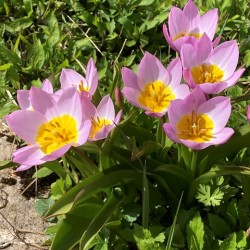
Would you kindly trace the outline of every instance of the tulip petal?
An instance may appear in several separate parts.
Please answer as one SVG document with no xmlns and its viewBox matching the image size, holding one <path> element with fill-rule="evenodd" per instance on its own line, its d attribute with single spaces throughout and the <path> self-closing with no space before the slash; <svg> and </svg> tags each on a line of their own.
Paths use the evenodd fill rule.
<svg viewBox="0 0 250 250">
<path fill-rule="evenodd" d="M 165 23 L 163 25 L 163 33 L 166 40 L 171 47 L 175 50 L 177 50 L 174 44 L 174 43 L 170 37 L 170 35 L 169 35 L 167 27 Z"/>
<path fill-rule="evenodd" d="M 82 83 L 84 87 L 88 88 L 88 84 L 85 78 L 81 75 L 75 71 L 70 69 L 62 69 L 60 77 L 60 81 L 62 89 L 69 88 L 73 86 L 77 87 Z"/>
<path fill-rule="evenodd" d="M 168 72 L 164 66 L 162 64 L 158 58 L 147 52 L 146 52 L 140 63 L 138 67 L 138 82 L 140 89 L 144 89 L 145 84 L 153 82 L 159 80 L 163 81 L 163 83 L 168 84 L 169 82 L 169 76 Z"/>
<path fill-rule="evenodd" d="M 41 114 L 40 113 L 35 111 L 22 110 L 18 110 L 13 112 L 7 116 L 5 118 L 9 126 L 14 132 L 17 135 L 25 141 L 30 144 L 36 144 L 36 139 L 37 131 L 40 126 L 47 121 L 45 117 Z"/>
<path fill-rule="evenodd" d="M 177 143 L 180 143 L 181 142 L 177 136 L 175 135 L 177 134 L 175 130 L 171 124 L 169 123 L 164 123 L 163 126 L 164 131 L 168 137 L 168 138 Z"/>
<path fill-rule="evenodd" d="M 41 89 L 46 92 L 49 93 L 51 93 L 52 95 L 53 91 L 53 87 L 50 81 L 48 80 L 50 79 L 45 79 L 42 84 Z"/>
<path fill-rule="evenodd" d="M 113 103 L 109 95 L 107 95 L 103 97 L 97 108 L 97 116 L 101 118 L 109 119 L 110 120 L 114 120 L 115 116 L 114 104 Z"/>
<path fill-rule="evenodd" d="M 54 107 L 54 100 L 51 94 L 48 93 L 40 89 L 35 87 L 31 87 L 30 92 L 30 98 L 31 104 L 34 110 L 39 112 L 44 115 L 53 107 Z"/>
<path fill-rule="evenodd" d="M 207 114 L 214 122 L 214 124 L 213 133 L 217 133 L 223 129 L 226 125 L 231 113 L 231 109 L 230 98 L 226 97 L 219 96 L 211 99 L 201 104 L 197 112 L 197 113 L 202 114 Z"/>
<path fill-rule="evenodd" d="M 225 80 L 232 76 L 232 75 L 235 70 L 238 63 L 239 54 L 239 50 L 236 41 L 228 41 L 221 44 L 215 48 L 208 58 L 207 61 L 211 63 L 211 64 L 215 64 L 221 69 L 224 71 L 224 75 L 222 79 L 223 80 Z"/>
<path fill-rule="evenodd" d="M 140 89 L 139 84 L 138 86 L 137 76 L 133 71 L 128 68 L 124 67 L 122 69 L 122 77 L 125 87 L 130 87 L 135 89 L 139 91 Z"/>
<path fill-rule="evenodd" d="M 200 20 L 199 27 L 202 32 L 202 33 L 206 33 L 210 39 L 212 41 L 214 37 L 215 32 L 217 27 L 218 19 L 218 9 L 214 9 L 207 12 L 202 16 Z"/>
<path fill-rule="evenodd" d="M 38 165 L 45 163 L 46 161 L 42 159 L 45 155 L 38 147 L 34 146 L 28 146 L 24 147 L 15 151 L 13 155 L 14 155 L 13 162 L 19 163 L 19 164 L 31 166 Z"/>
<path fill-rule="evenodd" d="M 124 87 L 126 88 L 123 88 L 122 93 L 128 101 L 129 102 L 135 106 L 140 108 L 142 109 L 144 109 L 147 108 L 139 104 L 137 100 L 140 93 L 136 90 L 132 88 L 128 87 Z"/>
<path fill-rule="evenodd" d="M 182 64 L 180 58 L 175 58 L 175 59 L 171 61 L 167 68 L 168 71 L 170 75 L 170 81 L 169 86 L 174 89 L 174 88 L 180 84 L 182 77 Z"/>
<path fill-rule="evenodd" d="M 98 84 L 98 73 L 96 67 L 92 58 L 88 61 L 88 63 L 86 69 L 86 77 L 87 85 L 90 87 L 89 92 L 92 96 L 94 94 L 97 88 Z"/>
<path fill-rule="evenodd" d="M 181 33 L 185 33 L 188 32 L 189 28 L 189 24 L 188 19 L 180 8 L 172 7 L 169 14 L 168 23 L 170 38 L 171 36 L 172 40 Z"/>
<path fill-rule="evenodd" d="M 82 125 L 80 129 L 79 127 L 78 138 L 77 146 L 83 145 L 86 141 L 87 142 L 91 129 L 92 124 L 90 120 L 85 120 Z"/>
<path fill-rule="evenodd" d="M 30 98 L 30 94 L 29 90 L 18 90 L 17 93 L 17 97 L 18 103 L 21 109 L 25 110 L 29 110 L 33 107 L 31 107 Z"/>
<path fill-rule="evenodd" d="M 193 1 L 191 0 L 189 0 L 184 7 L 183 12 L 187 18 L 189 23 L 189 30 L 191 31 L 196 27 L 198 26 L 200 19 L 199 11 L 197 7 Z"/>
<path fill-rule="evenodd" d="M 59 99 L 57 104 L 54 109 L 53 113 L 57 111 L 59 116 L 60 115 L 68 114 L 71 116 L 75 118 L 77 122 L 78 128 L 81 126 L 82 120 L 82 106 L 79 94 L 74 87 L 72 87 L 70 88 L 64 89 Z"/>
</svg>

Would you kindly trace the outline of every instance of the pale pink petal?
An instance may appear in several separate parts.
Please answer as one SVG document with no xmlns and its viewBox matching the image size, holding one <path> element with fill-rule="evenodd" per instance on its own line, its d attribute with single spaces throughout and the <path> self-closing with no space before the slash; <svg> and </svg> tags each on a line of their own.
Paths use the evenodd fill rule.
<svg viewBox="0 0 250 250">
<path fill-rule="evenodd" d="M 190 88 L 195 89 L 197 86 L 194 81 L 191 74 L 189 69 L 184 69 L 183 72 L 183 77 L 186 82 Z"/>
<path fill-rule="evenodd" d="M 166 40 L 171 47 L 175 50 L 177 50 L 172 39 L 173 38 L 170 38 L 167 28 L 166 24 L 164 22 L 163 27 L 163 33 Z"/>
<path fill-rule="evenodd" d="M 218 36 L 217 39 L 216 37 L 212 43 L 212 45 L 214 48 L 217 47 L 221 39 L 221 36 Z"/>
<path fill-rule="evenodd" d="M 173 89 L 174 95 L 175 93 L 176 98 L 181 99 L 183 99 L 187 97 L 190 93 L 189 88 L 187 84 L 181 84 L 177 86 L 175 86 L 177 87 Z"/>
<path fill-rule="evenodd" d="M 198 41 L 200 40 L 192 36 L 183 36 L 185 37 L 181 37 L 174 42 L 174 46 L 175 46 L 177 51 L 180 52 L 183 45 L 186 44 L 190 44 L 194 46 L 196 46 Z"/>
<path fill-rule="evenodd" d="M 17 97 L 18 103 L 21 109 L 28 110 L 29 110 L 33 107 L 31 107 L 30 99 L 30 95 L 29 90 L 18 90 L 17 93 Z"/>
<path fill-rule="evenodd" d="M 220 132 L 215 134 L 212 142 L 215 145 L 222 144 L 226 142 L 234 133 L 234 130 L 231 128 L 225 127 L 227 128 L 222 129 Z"/>
<path fill-rule="evenodd" d="M 91 131 L 92 124 L 90 120 L 85 120 L 82 124 L 81 128 L 79 128 L 78 137 L 78 141 L 76 146 L 84 145 L 83 144 L 87 141 Z"/>
<path fill-rule="evenodd" d="M 194 66 L 199 64 L 198 60 L 197 59 L 197 50 L 193 45 L 189 44 L 184 44 L 181 49 L 180 54 L 182 62 L 184 69 L 187 68 L 191 69 Z"/>
<path fill-rule="evenodd" d="M 197 112 L 198 109 L 201 104 L 206 101 L 205 95 L 201 89 L 197 87 L 183 100 L 179 99 L 173 100 L 170 104 L 168 111 L 169 121 L 174 127 L 185 114 L 190 114 L 193 112 L 191 111 Z"/>
<path fill-rule="evenodd" d="M 164 131 L 168 138 L 177 143 L 180 143 L 181 142 L 177 136 L 176 130 L 174 128 L 170 123 L 164 123 L 163 126 Z"/>
<path fill-rule="evenodd" d="M 48 93 L 52 93 L 51 94 L 53 93 L 53 88 L 52 83 L 48 80 L 50 79 L 45 79 L 42 84 L 41 89 Z"/>
<path fill-rule="evenodd" d="M 82 105 L 83 119 L 91 119 L 92 117 L 96 117 L 96 109 L 95 105 L 88 99 L 84 98 L 82 100 Z"/>
<path fill-rule="evenodd" d="M 107 95 L 103 97 L 101 101 L 97 107 L 97 111 L 96 115 L 101 118 L 109 119 L 110 120 L 114 120 L 115 116 L 114 104 L 113 103 L 109 95 Z"/>
<path fill-rule="evenodd" d="M 160 113 L 148 111 L 145 112 L 145 114 L 151 117 L 159 118 L 164 116 L 166 114 L 167 110 L 168 109 L 164 110 Z"/>
<path fill-rule="evenodd" d="M 239 54 L 239 50 L 236 41 L 228 41 L 223 43 L 216 47 L 210 55 L 207 60 L 209 63 L 218 65 L 218 67 L 224 71 L 224 75 L 222 80 L 229 79 L 227 78 L 231 77 L 235 70 L 238 63 Z"/>
<path fill-rule="evenodd" d="M 139 92 L 134 89 L 129 87 L 125 87 L 124 89 L 123 87 L 122 93 L 125 97 L 127 100 L 129 102 L 135 106 L 143 109 L 148 108 L 146 107 L 145 107 L 139 104 L 137 100 L 140 94 Z"/>
<path fill-rule="evenodd" d="M 19 163 L 19 164 L 31 166 L 43 164 L 46 161 L 42 159 L 45 155 L 38 147 L 34 146 L 27 146 L 25 147 L 24 147 L 15 151 L 13 155 L 14 155 L 13 162 Z"/>
<path fill-rule="evenodd" d="M 239 79 L 245 71 L 245 68 L 242 68 L 238 70 L 234 72 L 234 73 L 230 78 L 225 80 L 225 81 L 228 85 L 228 87 L 230 87 L 236 84 Z"/>
<path fill-rule="evenodd" d="M 250 106 L 248 104 L 247 109 L 247 117 L 249 124 L 250 122 Z"/>
<path fill-rule="evenodd" d="M 221 82 L 217 83 L 209 83 L 197 84 L 197 86 L 198 86 L 202 89 L 204 93 L 209 94 L 217 94 L 221 92 L 225 89 L 228 88 L 228 84 L 225 82 Z"/>
<path fill-rule="evenodd" d="M 72 87 L 70 88 L 64 89 L 59 99 L 56 108 L 55 106 L 55 111 L 57 108 L 58 112 L 58 115 L 61 115 L 68 114 L 74 118 L 76 119 L 78 129 L 81 125 L 82 121 L 82 106 L 79 94 L 75 89 L 76 88 Z"/>
<path fill-rule="evenodd" d="M 230 98 L 221 96 L 217 96 L 201 104 L 197 112 L 199 114 L 205 114 L 209 116 L 212 119 L 214 123 L 213 133 L 217 133 L 223 129 L 226 125 L 231 113 L 231 107 Z"/>
<path fill-rule="evenodd" d="M 198 9 L 194 2 L 191 0 L 189 0 L 184 7 L 183 11 L 188 20 L 189 24 L 189 29 L 190 31 L 197 27 L 199 23 L 200 19 L 200 17 Z"/>
<path fill-rule="evenodd" d="M 169 14 L 168 23 L 170 38 L 171 36 L 172 40 L 181 33 L 185 33 L 189 31 L 189 23 L 188 19 L 180 8 L 172 7 Z"/>
<path fill-rule="evenodd" d="M 167 85 L 169 82 L 169 74 L 165 67 L 162 64 L 158 58 L 151 54 L 147 52 L 146 52 L 140 63 L 138 67 L 138 82 L 140 89 L 144 89 L 145 84 L 155 82 L 153 81 L 159 80 L 163 81 L 163 83 Z"/>
<path fill-rule="evenodd" d="M 197 59 L 198 64 L 200 64 L 206 60 L 209 56 L 213 49 L 213 46 L 209 38 L 205 32 L 199 40 L 198 39 L 197 45 L 197 49 L 196 53 Z"/>
<path fill-rule="evenodd" d="M 55 151 L 48 155 L 46 155 L 41 159 L 44 160 L 45 162 L 48 161 L 53 161 L 61 157 L 70 149 L 71 145 L 72 144 L 68 144 L 64 146 Z"/>
<path fill-rule="evenodd" d="M 44 115 L 48 112 L 47 111 L 53 107 L 54 107 L 55 103 L 53 98 L 52 95 L 40 89 L 35 87 L 31 87 L 30 92 L 30 98 L 31 104 L 34 110 L 39 112 Z"/>
<path fill-rule="evenodd" d="M 206 33 L 210 39 L 212 41 L 214 37 L 215 32 L 217 27 L 218 19 L 218 9 L 214 9 L 207 12 L 202 16 L 200 20 L 199 27 L 202 32 L 202 33 Z"/>
<path fill-rule="evenodd" d="M 33 168 L 33 165 L 29 166 L 30 165 L 21 165 L 14 171 L 17 172 L 18 172 L 26 170 L 31 168 L 32 166 Z"/>
<path fill-rule="evenodd" d="M 181 144 L 182 143 L 188 147 L 193 149 L 195 150 L 199 150 L 204 149 L 212 145 L 217 145 L 225 143 L 229 138 L 233 135 L 234 131 L 232 128 L 225 128 L 217 134 L 215 134 L 213 139 L 210 141 L 202 143 L 198 143 L 194 141 L 188 140 L 181 140 Z"/>
<path fill-rule="evenodd" d="M 182 64 L 180 58 L 176 58 L 172 60 L 168 66 L 167 69 L 170 75 L 170 81 L 169 86 L 174 89 L 177 85 L 178 87 L 180 83 L 182 78 Z"/>
<path fill-rule="evenodd" d="M 91 141 L 95 141 L 99 140 L 104 139 L 107 137 L 110 132 L 115 126 L 114 124 L 110 125 L 107 125 L 105 126 L 97 132 L 91 140 Z"/>
<path fill-rule="evenodd" d="M 117 114 L 115 118 L 114 123 L 115 125 L 119 124 L 120 121 L 122 116 L 123 111 L 121 109 Z"/>
<path fill-rule="evenodd" d="M 60 81 L 62 89 L 69 88 L 73 86 L 78 87 L 78 85 L 83 84 L 83 86 L 87 88 L 88 86 L 86 79 L 81 75 L 75 71 L 70 69 L 62 69 L 62 71 L 60 77 Z"/>
<path fill-rule="evenodd" d="M 137 76 L 131 69 L 124 67 L 122 69 L 122 79 L 124 83 L 125 88 L 126 87 L 130 87 L 135 89 L 139 91 L 140 89 L 139 84 L 138 86 Z"/>
<path fill-rule="evenodd" d="M 97 88 L 98 84 L 98 74 L 97 69 L 92 58 L 88 61 L 88 62 L 86 70 L 86 80 L 89 87 L 89 93 L 93 96 Z"/>
<path fill-rule="evenodd" d="M 47 122 L 46 118 L 41 114 L 40 113 L 35 111 L 22 110 L 18 110 L 13 112 L 7 116 L 5 118 L 9 127 L 13 130 L 16 135 L 17 135 L 25 141 L 30 144 L 36 144 L 36 140 L 35 140 L 37 133 L 38 128 L 44 123 Z"/>
</svg>

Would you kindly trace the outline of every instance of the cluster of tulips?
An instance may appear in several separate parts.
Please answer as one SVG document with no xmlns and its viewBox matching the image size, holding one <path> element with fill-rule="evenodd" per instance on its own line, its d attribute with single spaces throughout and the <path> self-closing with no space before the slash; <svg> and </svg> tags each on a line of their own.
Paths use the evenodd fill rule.
<svg viewBox="0 0 250 250">
<path fill-rule="evenodd" d="M 218 9 L 211 10 L 201 16 L 194 2 L 189 0 L 183 10 L 176 7 L 172 7 L 169 15 L 168 26 L 164 24 L 163 29 L 164 36 L 171 47 L 178 52 L 179 56 L 171 61 L 166 68 L 159 59 L 146 51 L 138 67 L 137 74 L 127 67 L 122 68 L 122 77 L 124 84 L 122 92 L 128 102 L 144 110 L 147 115 L 168 120 L 163 126 L 166 136 L 176 143 L 181 143 L 192 149 L 197 150 L 203 149 L 211 145 L 221 144 L 227 141 L 234 133 L 233 129 L 225 127 L 231 114 L 230 97 L 218 96 L 222 91 L 234 85 L 244 72 L 244 68 L 236 69 L 238 63 L 239 51 L 236 40 L 220 43 L 220 37 L 214 39 L 216 29 L 218 21 Z M 109 95 L 105 96 L 96 108 L 91 100 L 98 86 L 98 74 L 94 62 L 90 59 L 87 66 L 85 77 L 70 69 L 63 69 L 60 76 L 61 89 L 53 93 L 52 85 L 47 78 L 40 89 L 33 87 L 29 90 L 19 90 L 17 97 L 21 110 L 15 111 L 5 118 L 9 126 L 20 138 L 27 142 L 26 146 L 15 151 L 13 161 L 21 165 L 17 170 L 25 170 L 35 165 L 54 160 L 62 156 L 69 150 L 71 146 L 76 147 L 88 141 L 94 141 L 106 138 L 109 133 L 121 120 L 122 111 L 115 115 L 114 105 Z"/>
</svg>

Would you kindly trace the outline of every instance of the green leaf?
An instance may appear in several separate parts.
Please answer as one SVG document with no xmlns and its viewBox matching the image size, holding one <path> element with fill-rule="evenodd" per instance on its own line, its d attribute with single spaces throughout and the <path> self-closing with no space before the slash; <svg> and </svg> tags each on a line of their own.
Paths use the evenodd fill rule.
<svg viewBox="0 0 250 250">
<path fill-rule="evenodd" d="M 50 249 L 53 250 L 67 250 L 74 246 L 80 239 L 85 231 L 92 220 L 102 207 L 102 205 L 100 204 L 86 203 L 74 208 L 68 213 L 67 213 L 66 217 L 62 222 L 57 232 Z"/>
<path fill-rule="evenodd" d="M 111 195 L 100 210 L 92 220 L 91 222 L 82 236 L 80 242 L 80 249 L 84 250 L 91 242 L 96 235 L 102 228 L 111 216 L 115 210 L 122 200 L 122 199 L 111 193 Z"/>
<path fill-rule="evenodd" d="M 10 160 L 3 160 L 5 161 L 0 161 L 0 170 L 6 169 L 7 168 L 11 168 L 17 166 L 18 164 L 13 162 Z"/>
<path fill-rule="evenodd" d="M 215 235 L 222 238 L 231 233 L 231 229 L 226 222 L 226 221 L 217 215 L 209 213 L 208 214 L 208 219 L 210 228 L 212 229 Z"/>
<path fill-rule="evenodd" d="M 42 178 L 47 176 L 51 174 L 52 172 L 53 174 L 53 171 L 45 167 L 42 167 L 42 168 L 38 170 L 38 171 L 33 174 L 32 178 Z"/>
<path fill-rule="evenodd" d="M 169 234 L 169 236 L 166 247 L 166 250 L 170 250 L 171 249 L 171 245 L 174 237 L 175 230 L 177 219 L 177 218 L 179 211 L 182 200 L 183 194 L 182 192 L 179 202 L 175 215 L 171 228 Z"/>
<path fill-rule="evenodd" d="M 64 179 L 66 175 L 65 171 L 62 166 L 58 161 L 50 161 L 52 162 L 47 162 L 41 165 L 43 166 L 48 169 L 49 169 L 55 173 L 62 179 Z"/>
<path fill-rule="evenodd" d="M 36 211 L 40 216 L 44 216 L 54 202 L 54 200 L 50 198 L 46 199 L 37 199 L 36 204 L 35 202 L 35 207 Z"/>
<path fill-rule="evenodd" d="M 237 241 L 237 248 L 242 249 L 246 249 L 247 245 L 247 236 L 245 231 L 242 230 L 236 233 Z"/>
<path fill-rule="evenodd" d="M 207 169 L 208 168 L 212 166 L 220 159 L 229 155 L 234 152 L 238 152 L 241 149 L 245 147 L 250 146 L 250 126 L 248 125 L 246 126 L 240 127 L 230 139 L 225 143 L 224 144 L 209 148 L 207 150 L 203 150 L 203 151 L 199 156 L 202 160 L 200 164 L 199 165 L 200 174 L 204 173 Z"/>
<path fill-rule="evenodd" d="M 226 240 L 225 239 L 221 245 L 220 244 L 219 250 L 233 250 L 237 249 L 236 236 L 235 232 L 234 234 L 233 232 Z"/>
<path fill-rule="evenodd" d="M 103 190 L 108 187 L 111 187 L 120 183 L 123 181 L 128 180 L 138 179 L 140 175 L 136 172 L 132 170 L 125 170 L 116 166 L 102 173 L 97 173 L 90 177 L 85 179 L 72 188 L 57 201 L 48 212 L 45 217 L 49 217 L 54 216 L 66 213 L 71 209 L 74 203 L 79 204 L 85 200 L 92 195 L 97 193 Z"/>
<path fill-rule="evenodd" d="M 20 32 L 20 31 L 25 29 L 32 25 L 32 23 L 33 23 L 31 19 L 27 17 L 23 17 L 19 18 L 14 20 L 14 21 L 9 23 L 5 23 L 6 30 L 10 32 L 11 33 Z"/>
<path fill-rule="evenodd" d="M 205 235 L 204 229 L 204 225 L 201 219 L 199 212 L 197 212 L 193 218 L 189 223 L 187 227 L 187 236 L 189 249 L 198 250 L 202 250 L 204 245 L 204 233 Z"/>
<path fill-rule="evenodd" d="M 55 182 L 51 184 L 51 193 L 52 193 L 51 197 L 52 199 L 56 199 L 56 200 L 62 197 L 62 196 L 65 192 L 64 185 L 64 181 L 61 179 L 60 179 Z"/>
<path fill-rule="evenodd" d="M 200 184 L 198 189 L 197 192 L 196 199 L 197 197 L 198 201 L 202 203 L 206 206 L 219 206 L 223 198 L 224 194 L 220 189 L 221 188 L 216 188 L 213 192 L 211 189 L 210 185 Z"/>
<path fill-rule="evenodd" d="M 136 244 L 139 250 L 153 250 L 151 249 L 157 250 L 161 250 L 162 248 L 160 243 L 164 242 L 165 238 L 164 234 L 162 233 L 161 233 L 155 237 L 154 238 L 150 232 L 151 231 L 136 224 L 134 226 L 134 238 L 136 242 Z"/>
</svg>

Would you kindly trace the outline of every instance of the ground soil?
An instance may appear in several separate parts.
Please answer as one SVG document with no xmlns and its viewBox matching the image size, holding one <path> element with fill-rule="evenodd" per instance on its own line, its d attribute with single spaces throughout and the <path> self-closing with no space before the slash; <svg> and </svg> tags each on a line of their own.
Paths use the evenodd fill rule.
<svg viewBox="0 0 250 250">
<path fill-rule="evenodd" d="M 42 246 L 42 243 L 46 241 L 48 237 L 44 232 L 48 224 L 42 220 L 41 216 L 35 211 L 35 203 L 37 198 L 46 197 L 49 192 L 49 183 L 44 184 L 39 180 L 37 181 L 32 178 L 35 168 L 18 173 L 13 169 L 8 169 L 0 170 L 0 249 L 15 250 L 25 250 L 48 249 L 47 247 Z M 0 161 L 11 159 L 12 151 L 15 149 L 14 136 L 1 120 L 0 123 Z"/>
</svg>

